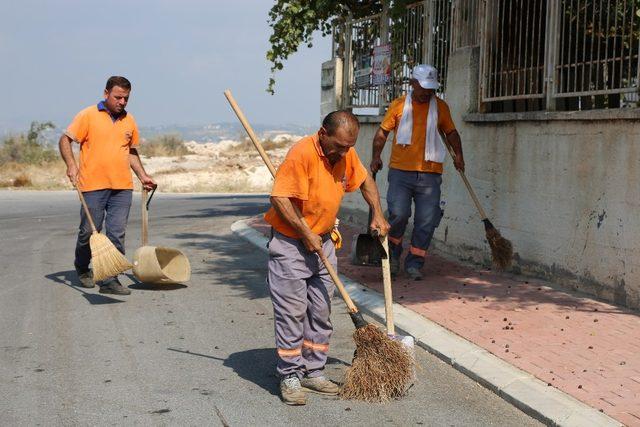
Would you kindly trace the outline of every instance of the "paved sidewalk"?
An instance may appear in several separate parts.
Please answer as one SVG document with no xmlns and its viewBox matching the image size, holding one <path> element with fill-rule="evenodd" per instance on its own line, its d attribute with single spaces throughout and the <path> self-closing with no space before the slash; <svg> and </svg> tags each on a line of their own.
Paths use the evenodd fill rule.
<svg viewBox="0 0 640 427">
<path fill-rule="evenodd" d="M 548 282 L 504 274 L 496 274 L 489 270 L 478 270 L 429 254 L 429 261 L 424 270 L 425 278 L 419 282 L 410 281 L 401 276 L 394 281 L 394 301 L 431 320 L 556 388 L 630 426 L 640 426 L 640 314 L 578 295 L 553 289 Z M 349 262 L 349 244 L 356 231 L 348 226 L 340 226 L 346 244 L 338 254 L 340 273 L 381 292 L 381 272 L 377 268 L 352 266 Z M 265 234 L 268 229 L 260 218 L 254 218 L 251 225 Z"/>
</svg>

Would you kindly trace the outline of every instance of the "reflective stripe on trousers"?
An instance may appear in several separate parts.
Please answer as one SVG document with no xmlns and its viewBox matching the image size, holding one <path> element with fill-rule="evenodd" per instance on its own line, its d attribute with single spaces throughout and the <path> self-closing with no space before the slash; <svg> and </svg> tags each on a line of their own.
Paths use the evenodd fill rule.
<svg viewBox="0 0 640 427">
<path fill-rule="evenodd" d="M 269 243 L 268 284 L 274 311 L 275 335 L 278 358 L 277 369 L 278 373 L 283 376 L 294 374 L 301 377 L 305 374 L 312 377 L 321 375 L 326 363 L 332 329 L 330 318 L 331 302 L 335 287 L 327 271 L 317 255 L 308 251 L 302 242 L 274 231 Z M 336 263 L 335 246 L 329 237 L 323 241 L 323 250 L 335 269 Z"/>
<path fill-rule="evenodd" d="M 405 268 L 421 268 L 435 230 L 439 224 L 443 213 L 440 207 L 440 201 L 442 176 L 440 174 L 423 172 L 406 171 L 390 168 L 388 174 L 388 186 L 387 199 L 390 228 L 389 234 L 390 250 L 394 258 L 400 258 L 402 251 L 402 239 L 411 214 L 413 201 L 415 205 L 415 211 L 413 232 L 411 237 L 410 250 L 405 260 Z"/>
</svg>

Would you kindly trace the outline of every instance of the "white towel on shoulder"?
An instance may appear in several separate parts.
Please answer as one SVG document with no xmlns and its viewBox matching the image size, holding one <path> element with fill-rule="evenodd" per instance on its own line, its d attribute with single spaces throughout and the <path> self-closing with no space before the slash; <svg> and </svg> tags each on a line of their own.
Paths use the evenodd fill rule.
<svg viewBox="0 0 640 427">
<path fill-rule="evenodd" d="M 431 162 L 443 163 L 446 155 L 446 149 L 444 145 L 440 134 L 438 130 L 438 110 L 436 97 L 434 93 L 430 100 L 427 118 L 424 159 Z M 413 120 L 412 101 L 411 97 L 412 91 L 409 91 L 405 99 L 400 122 L 396 135 L 396 142 L 400 145 L 411 145 L 413 126 Z"/>
</svg>

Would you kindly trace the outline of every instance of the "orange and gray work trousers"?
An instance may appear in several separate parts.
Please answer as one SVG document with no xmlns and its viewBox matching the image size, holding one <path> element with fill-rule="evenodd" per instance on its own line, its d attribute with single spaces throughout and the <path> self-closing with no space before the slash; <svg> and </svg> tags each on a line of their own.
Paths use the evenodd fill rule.
<svg viewBox="0 0 640 427">
<path fill-rule="evenodd" d="M 274 311 L 275 335 L 278 359 L 277 372 L 284 377 L 294 374 L 300 378 L 304 376 L 315 377 L 322 375 L 327 359 L 330 338 L 333 330 L 330 319 L 331 301 L 335 287 L 327 271 L 318 255 L 307 250 L 302 241 L 288 237 L 272 229 L 272 236 L 269 242 L 268 284 Z M 323 251 L 335 268 L 337 262 L 334 245 L 328 233 L 323 237 Z"/>
<path fill-rule="evenodd" d="M 402 251 L 402 240 L 411 214 L 412 202 L 415 203 L 414 225 L 408 254 L 405 260 L 405 268 L 422 268 L 424 264 L 426 255 L 435 230 L 439 224 L 443 214 L 440 206 L 441 186 L 442 178 L 440 174 L 434 173 L 410 171 L 389 168 L 387 200 L 390 228 L 388 237 L 391 255 L 396 259 L 400 258 Z"/>
</svg>

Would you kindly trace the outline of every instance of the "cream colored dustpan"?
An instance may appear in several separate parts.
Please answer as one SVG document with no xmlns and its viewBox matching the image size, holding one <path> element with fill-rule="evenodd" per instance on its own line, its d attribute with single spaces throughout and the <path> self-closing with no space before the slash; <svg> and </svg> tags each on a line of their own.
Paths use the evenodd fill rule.
<svg viewBox="0 0 640 427">
<path fill-rule="evenodd" d="M 147 190 L 143 188 L 142 193 L 142 246 L 136 250 L 133 260 L 133 272 L 135 277 L 141 282 L 147 284 L 176 284 L 186 282 L 190 280 L 191 272 L 190 264 L 187 258 L 181 251 L 172 248 L 157 246 L 148 246 L 148 207 L 155 190 L 154 188 L 149 198 Z"/>
</svg>

